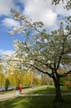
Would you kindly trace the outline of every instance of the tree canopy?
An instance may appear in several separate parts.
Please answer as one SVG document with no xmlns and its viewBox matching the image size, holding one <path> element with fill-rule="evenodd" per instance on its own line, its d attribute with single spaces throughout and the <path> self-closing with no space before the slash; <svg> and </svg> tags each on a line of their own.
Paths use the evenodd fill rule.
<svg viewBox="0 0 71 108">
<path fill-rule="evenodd" d="M 19 12 L 18 12 L 15 10 L 11 10 L 15 20 L 19 21 L 19 27 L 15 27 L 10 33 L 12 35 L 14 35 L 14 33 L 23 33 L 24 37 L 24 41 L 16 41 L 15 45 L 16 49 L 16 56 L 21 59 L 21 61 L 25 67 L 32 67 L 34 70 L 34 68 L 42 73 L 46 74 L 52 78 L 53 79 L 56 90 L 56 101 L 58 98 L 59 102 L 61 100 L 60 83 L 60 78 L 63 77 L 64 77 L 71 73 L 71 44 L 70 46 L 71 40 L 71 18 L 70 16 L 66 18 L 66 22 L 64 26 L 62 22 L 61 22 L 59 26 L 59 29 L 55 30 L 56 31 L 51 31 L 49 34 L 45 28 L 44 30 L 44 24 L 41 22 L 34 22 L 30 19 L 25 16 Z M 61 73 L 59 70 L 60 68 L 64 68 L 65 70 L 65 72 Z M 60 2 L 60 0 L 55 0 L 53 1 L 57 3 L 56 4 Z"/>
<path fill-rule="evenodd" d="M 52 0 L 52 3 L 56 5 L 60 3 L 61 2 L 66 2 L 65 8 L 69 10 L 70 8 L 71 10 L 71 0 Z"/>
</svg>

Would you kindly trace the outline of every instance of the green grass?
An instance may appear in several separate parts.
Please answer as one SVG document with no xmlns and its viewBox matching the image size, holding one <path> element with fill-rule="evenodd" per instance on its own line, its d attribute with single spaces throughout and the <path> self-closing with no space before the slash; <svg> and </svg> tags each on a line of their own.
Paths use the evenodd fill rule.
<svg viewBox="0 0 71 108">
<path fill-rule="evenodd" d="M 36 96 L 38 97 L 34 96 L 36 97 L 30 96 L 32 97 L 19 97 L 12 99 L 1 101 L 0 102 L 0 108 L 71 108 L 71 96 L 65 96 L 63 97 L 65 101 L 63 103 L 59 103 L 55 104 L 53 103 L 54 97 L 52 96 Z M 53 93 L 54 92 L 54 88 L 53 87 L 51 88 L 42 89 L 31 92 L 32 93 L 39 93 L 39 94 L 43 93 L 44 94 L 49 93 Z M 67 91 L 66 88 L 62 87 L 62 92 L 66 92 Z"/>
<path fill-rule="evenodd" d="M 55 89 L 54 86 L 50 86 L 50 87 L 40 89 L 29 92 L 28 94 L 54 94 L 55 93 Z M 71 89 L 66 88 L 68 87 L 62 86 L 61 87 L 61 93 L 66 93 L 71 92 Z"/>
<path fill-rule="evenodd" d="M 0 102 L 0 108 L 55 108 L 54 103 L 53 105 L 53 101 L 54 97 L 43 97 L 37 96 L 39 97 L 19 97 L 14 99 L 3 101 Z M 60 104 L 58 103 L 56 104 L 56 108 L 71 108 L 71 97 L 70 96 L 66 96 L 64 97 L 65 101 L 65 102 Z"/>
<path fill-rule="evenodd" d="M 47 88 L 49 87 L 37 90 L 32 91 L 27 94 L 46 94 L 55 93 L 55 92 L 54 88 Z"/>
</svg>

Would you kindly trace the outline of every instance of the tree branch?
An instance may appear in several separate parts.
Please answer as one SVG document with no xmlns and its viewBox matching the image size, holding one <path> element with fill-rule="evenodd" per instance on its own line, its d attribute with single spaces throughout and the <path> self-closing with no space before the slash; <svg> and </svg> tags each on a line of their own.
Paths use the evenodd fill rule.
<svg viewBox="0 0 71 108">
<path fill-rule="evenodd" d="M 62 50 L 58 60 L 57 70 L 59 68 L 62 57 L 65 52 L 64 53 L 65 46 L 65 42 L 67 38 L 70 34 L 69 32 L 66 36 L 65 34 L 64 37 L 62 46 Z"/>
<path fill-rule="evenodd" d="M 51 74 L 47 72 L 45 72 L 36 66 L 31 64 L 29 64 L 37 70 L 44 74 L 46 74 L 52 78 L 53 77 L 52 74 Z"/>
<path fill-rule="evenodd" d="M 68 71 L 68 72 L 58 76 L 62 77 L 65 77 L 69 74 L 71 74 L 71 70 Z"/>
<path fill-rule="evenodd" d="M 54 69 L 50 64 L 46 63 L 43 62 L 36 59 L 33 59 L 36 61 L 40 63 L 53 70 Z"/>
</svg>

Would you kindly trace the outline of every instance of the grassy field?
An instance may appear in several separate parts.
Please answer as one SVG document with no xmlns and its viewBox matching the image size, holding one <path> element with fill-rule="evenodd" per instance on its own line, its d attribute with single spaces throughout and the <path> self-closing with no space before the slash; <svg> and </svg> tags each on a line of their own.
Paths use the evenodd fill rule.
<svg viewBox="0 0 71 108">
<path fill-rule="evenodd" d="M 35 97 L 30 96 L 32 97 L 19 97 L 12 99 L 1 101 L 0 102 L 0 108 L 71 108 L 71 96 L 66 96 L 62 97 L 64 98 L 64 102 L 63 103 L 59 103 L 55 104 L 53 103 L 54 97 L 52 96 L 36 96 L 38 97 L 34 96 Z M 42 93 L 44 94 L 49 93 L 47 94 L 51 93 L 54 93 L 54 88 L 48 88 L 44 89 L 40 89 L 29 93 L 37 93 L 41 94 Z M 62 88 L 62 92 L 66 92 L 66 88 Z"/>
<path fill-rule="evenodd" d="M 41 90 L 41 88 L 36 90 L 34 90 L 30 92 L 27 93 L 32 94 L 55 94 L 55 90 L 54 86 L 47 86 L 47 88 L 44 88 L 44 86 Z M 71 89 L 66 88 L 68 87 L 62 86 L 61 87 L 61 93 L 67 93 L 71 92 Z"/>
<path fill-rule="evenodd" d="M 53 98 L 55 97 L 45 97 L 41 96 L 43 97 L 37 96 L 39 97 L 19 97 L 14 99 L 3 101 L 0 102 L 0 108 L 66 108 L 71 108 L 71 97 L 70 96 L 66 96 L 64 97 L 65 101 L 65 102 L 60 104 L 58 103 L 57 102 L 56 107 L 55 106 L 53 102 Z"/>
</svg>

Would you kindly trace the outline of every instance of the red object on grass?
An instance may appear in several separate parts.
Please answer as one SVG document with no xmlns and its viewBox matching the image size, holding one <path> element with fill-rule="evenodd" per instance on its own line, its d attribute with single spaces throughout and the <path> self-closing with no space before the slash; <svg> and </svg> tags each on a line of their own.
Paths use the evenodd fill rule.
<svg viewBox="0 0 71 108">
<path fill-rule="evenodd" d="M 22 92 L 22 88 L 23 89 L 21 84 L 20 83 L 19 88 L 20 94 Z"/>
</svg>

